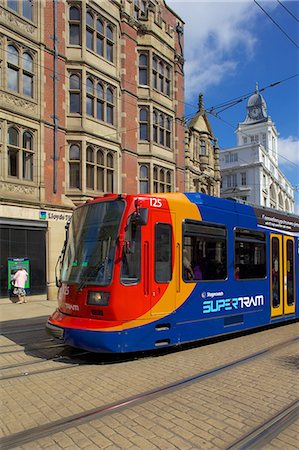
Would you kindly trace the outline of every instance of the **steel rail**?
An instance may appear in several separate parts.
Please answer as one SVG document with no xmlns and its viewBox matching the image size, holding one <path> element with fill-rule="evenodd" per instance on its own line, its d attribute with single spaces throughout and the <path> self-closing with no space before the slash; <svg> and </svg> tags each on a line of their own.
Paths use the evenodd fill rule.
<svg viewBox="0 0 299 450">
<path fill-rule="evenodd" d="M 211 377 L 257 358 L 278 350 L 293 343 L 299 339 L 299 336 L 272 346 L 221 366 L 216 367 L 210 370 L 201 372 L 195 375 L 153 389 L 119 401 L 101 406 L 61 419 L 20 432 L 0 438 L 0 446 L 1 450 L 6 450 L 17 447 L 22 445 L 65 430 L 114 413 L 114 412 L 123 410 L 151 400 L 158 397 L 172 392 L 176 390 Z"/>
<path fill-rule="evenodd" d="M 225 449 L 228 450 L 255 450 L 263 448 L 263 446 L 275 437 L 282 431 L 290 425 L 299 418 L 299 399 L 290 404 L 284 409 L 263 424 L 241 438 L 230 446 Z"/>
</svg>

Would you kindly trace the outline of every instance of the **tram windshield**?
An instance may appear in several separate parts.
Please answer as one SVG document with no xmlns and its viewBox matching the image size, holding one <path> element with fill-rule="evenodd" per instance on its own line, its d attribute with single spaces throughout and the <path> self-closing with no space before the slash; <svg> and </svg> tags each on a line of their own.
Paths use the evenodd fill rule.
<svg viewBox="0 0 299 450">
<path fill-rule="evenodd" d="M 80 288 L 88 284 L 108 285 L 111 282 L 114 262 L 117 239 L 121 220 L 125 205 L 124 200 L 119 200 L 102 202 L 85 205 L 74 211 L 68 233 L 68 237 L 61 270 L 61 281 L 68 283 L 78 283 Z"/>
</svg>

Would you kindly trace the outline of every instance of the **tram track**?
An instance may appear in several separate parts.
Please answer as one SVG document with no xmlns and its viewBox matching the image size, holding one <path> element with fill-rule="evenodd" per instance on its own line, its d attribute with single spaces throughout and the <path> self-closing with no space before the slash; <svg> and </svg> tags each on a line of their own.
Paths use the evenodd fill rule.
<svg viewBox="0 0 299 450">
<path fill-rule="evenodd" d="M 270 419 L 243 436 L 230 446 L 225 449 L 228 450 L 255 450 L 260 449 L 271 440 L 277 436 L 281 432 L 299 418 L 299 400 L 296 400 Z"/>
<path fill-rule="evenodd" d="M 2 450 L 18 447 L 27 443 L 35 441 L 45 437 L 89 422 L 138 405 L 170 393 L 176 390 L 204 380 L 205 380 L 258 358 L 262 357 L 295 343 L 299 337 L 295 337 L 246 356 L 209 370 L 200 372 L 187 378 L 182 378 L 169 384 L 159 386 L 153 389 L 135 395 L 113 403 L 107 404 L 78 413 L 53 422 L 35 427 L 0 439 L 0 446 Z M 297 416 L 299 407 L 297 401 L 286 408 L 285 413 L 281 413 L 276 421 L 272 422 L 269 427 L 282 429 L 284 423 L 291 423 Z M 249 440 L 253 437 L 248 435 L 245 439 Z M 240 447 L 232 447 L 232 450 L 240 449 Z M 288 415 L 288 422 L 283 420 Z M 260 428 L 267 428 L 264 423 Z M 260 434 L 257 430 L 255 437 Z"/>
</svg>

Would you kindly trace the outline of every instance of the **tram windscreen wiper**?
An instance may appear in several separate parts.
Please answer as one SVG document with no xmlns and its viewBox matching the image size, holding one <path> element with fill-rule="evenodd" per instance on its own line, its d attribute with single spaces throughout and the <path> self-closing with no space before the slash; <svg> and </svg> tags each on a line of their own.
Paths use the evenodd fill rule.
<svg viewBox="0 0 299 450">
<path fill-rule="evenodd" d="M 86 284 L 89 280 L 94 278 L 99 271 L 104 262 L 105 261 L 101 261 L 101 262 L 95 265 L 88 267 L 84 275 L 84 276 L 78 286 L 77 291 L 81 291 Z"/>
</svg>

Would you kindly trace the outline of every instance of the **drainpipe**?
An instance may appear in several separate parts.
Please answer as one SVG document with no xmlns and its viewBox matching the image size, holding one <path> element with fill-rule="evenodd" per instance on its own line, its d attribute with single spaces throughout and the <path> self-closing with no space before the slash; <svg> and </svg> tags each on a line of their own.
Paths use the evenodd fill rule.
<svg viewBox="0 0 299 450">
<path fill-rule="evenodd" d="M 57 25 L 57 12 L 58 0 L 53 0 L 53 18 L 54 32 L 53 39 L 54 57 L 53 80 L 53 115 L 52 115 L 54 127 L 53 152 L 53 193 L 56 194 L 57 190 L 57 171 L 58 149 L 58 118 L 57 114 L 58 110 L 58 48 Z"/>
</svg>

